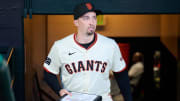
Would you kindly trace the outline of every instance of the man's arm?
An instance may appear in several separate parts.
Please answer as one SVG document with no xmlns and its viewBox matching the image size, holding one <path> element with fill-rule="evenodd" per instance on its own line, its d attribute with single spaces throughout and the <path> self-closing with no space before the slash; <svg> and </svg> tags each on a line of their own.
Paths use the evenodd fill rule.
<svg viewBox="0 0 180 101">
<path fill-rule="evenodd" d="M 60 86 L 57 78 L 56 75 L 53 74 L 48 72 L 45 70 L 44 71 L 44 79 L 49 86 L 55 91 L 55 93 L 59 95 L 59 90 L 60 92 L 61 88 Z"/>
<path fill-rule="evenodd" d="M 129 79 L 127 70 L 125 70 L 121 72 L 113 72 L 114 74 L 114 76 L 120 89 L 121 93 L 122 93 L 125 100 L 126 101 L 132 101 L 131 89 L 130 88 Z"/>
<path fill-rule="evenodd" d="M 70 91 L 69 93 L 66 89 L 64 89 L 61 87 L 60 86 L 57 78 L 56 75 L 53 74 L 48 72 L 45 70 L 44 71 L 44 79 L 49 86 L 55 91 L 55 93 L 61 96 L 65 95 L 66 94 L 71 95 Z"/>
</svg>

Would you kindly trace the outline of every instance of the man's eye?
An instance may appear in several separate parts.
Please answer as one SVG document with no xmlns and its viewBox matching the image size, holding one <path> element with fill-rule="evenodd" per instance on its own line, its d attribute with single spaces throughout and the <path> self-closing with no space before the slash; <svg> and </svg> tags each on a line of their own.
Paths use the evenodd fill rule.
<svg viewBox="0 0 180 101">
<path fill-rule="evenodd" d="M 97 17 L 96 16 L 92 18 L 94 18 L 96 21 Z"/>
</svg>

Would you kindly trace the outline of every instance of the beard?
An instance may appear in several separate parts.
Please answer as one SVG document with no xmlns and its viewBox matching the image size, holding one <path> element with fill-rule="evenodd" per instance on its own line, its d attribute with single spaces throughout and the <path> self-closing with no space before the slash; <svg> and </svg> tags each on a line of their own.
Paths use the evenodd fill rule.
<svg viewBox="0 0 180 101">
<path fill-rule="evenodd" d="M 91 32 L 87 32 L 87 35 L 93 35 L 95 31 L 89 31 Z"/>
<path fill-rule="evenodd" d="M 93 35 L 95 33 L 95 29 L 93 25 L 92 28 L 94 30 L 91 30 L 87 31 L 87 35 Z"/>
</svg>

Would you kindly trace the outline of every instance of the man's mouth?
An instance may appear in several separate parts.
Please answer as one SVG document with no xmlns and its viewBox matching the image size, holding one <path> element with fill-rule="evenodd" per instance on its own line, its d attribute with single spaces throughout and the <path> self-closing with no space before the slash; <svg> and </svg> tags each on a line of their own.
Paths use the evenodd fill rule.
<svg viewBox="0 0 180 101">
<path fill-rule="evenodd" d="M 91 30 L 94 30 L 94 27 L 90 27 L 87 29 Z"/>
</svg>

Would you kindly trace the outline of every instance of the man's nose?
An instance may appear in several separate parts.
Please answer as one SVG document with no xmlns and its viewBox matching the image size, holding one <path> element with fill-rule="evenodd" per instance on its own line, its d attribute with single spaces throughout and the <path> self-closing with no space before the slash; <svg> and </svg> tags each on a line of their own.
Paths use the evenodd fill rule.
<svg viewBox="0 0 180 101">
<path fill-rule="evenodd" d="M 95 20 L 94 19 L 90 19 L 89 23 L 92 24 L 96 23 L 95 22 Z"/>
</svg>

